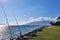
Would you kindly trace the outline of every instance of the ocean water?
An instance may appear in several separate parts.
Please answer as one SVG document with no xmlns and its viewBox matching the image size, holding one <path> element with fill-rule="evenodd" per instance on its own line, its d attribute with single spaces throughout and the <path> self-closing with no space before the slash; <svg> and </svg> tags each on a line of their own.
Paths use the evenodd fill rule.
<svg viewBox="0 0 60 40">
<path fill-rule="evenodd" d="M 19 26 L 15 25 L 16 26 L 9 26 L 10 27 L 10 31 L 8 27 L 8 26 L 6 26 L 0 27 L 0 40 L 9 40 L 9 39 L 12 34 L 12 37 L 19 36 L 20 35 L 20 31 L 18 30 L 21 30 L 22 35 L 27 33 L 38 28 L 43 27 L 40 25 L 23 25 Z M 11 34 L 10 35 L 10 33 L 11 33 Z"/>
</svg>

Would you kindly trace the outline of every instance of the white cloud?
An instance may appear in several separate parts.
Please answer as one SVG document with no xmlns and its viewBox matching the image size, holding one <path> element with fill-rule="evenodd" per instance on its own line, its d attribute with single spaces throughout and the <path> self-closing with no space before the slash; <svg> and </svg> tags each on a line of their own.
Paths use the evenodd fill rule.
<svg viewBox="0 0 60 40">
<path fill-rule="evenodd" d="M 53 21 L 51 20 L 57 20 L 55 18 L 47 17 L 42 17 L 36 18 L 30 17 L 29 20 L 36 21 L 40 21 L 47 20 L 45 21 L 49 20 Z"/>
<path fill-rule="evenodd" d="M 28 20 L 20 23 L 22 25 L 28 23 L 35 21 L 45 21 L 43 20 L 48 21 L 56 21 L 56 18 L 48 17 L 37 17 L 39 18 L 30 17 Z"/>
<path fill-rule="evenodd" d="M 43 20 L 48 21 L 56 21 L 56 18 L 48 17 L 40 17 L 38 18 L 30 17 L 28 21 L 30 22 L 35 21 L 45 21 Z"/>
</svg>

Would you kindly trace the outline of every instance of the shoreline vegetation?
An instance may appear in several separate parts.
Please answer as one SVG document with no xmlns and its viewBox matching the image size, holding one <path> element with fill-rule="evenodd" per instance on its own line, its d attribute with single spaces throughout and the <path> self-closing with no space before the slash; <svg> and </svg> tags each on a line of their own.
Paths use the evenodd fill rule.
<svg viewBox="0 0 60 40">
<path fill-rule="evenodd" d="M 36 35 L 38 36 L 34 37 L 33 37 L 30 39 L 28 40 L 60 40 L 60 26 L 46 26 L 43 30 L 43 32 L 37 32 Z"/>
</svg>

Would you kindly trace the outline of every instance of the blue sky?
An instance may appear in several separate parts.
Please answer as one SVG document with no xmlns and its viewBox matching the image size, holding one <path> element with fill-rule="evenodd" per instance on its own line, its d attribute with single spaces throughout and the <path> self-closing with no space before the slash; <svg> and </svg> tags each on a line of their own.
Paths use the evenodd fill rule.
<svg viewBox="0 0 60 40">
<path fill-rule="evenodd" d="M 60 0 L 8 0 L 4 1 L 4 0 L 2 1 L 2 5 L 3 5 L 6 12 L 6 14 L 8 18 L 9 22 L 14 24 L 15 22 L 14 16 L 16 16 L 18 21 L 18 22 L 23 23 L 27 21 L 28 19 L 29 21 L 29 18 L 35 17 L 33 18 L 44 17 L 55 17 L 59 15 L 60 15 Z M 0 15 L 1 23 L 5 23 L 6 20 L 5 19 L 2 8 L 1 9 L 1 4 L 0 7 Z"/>
</svg>

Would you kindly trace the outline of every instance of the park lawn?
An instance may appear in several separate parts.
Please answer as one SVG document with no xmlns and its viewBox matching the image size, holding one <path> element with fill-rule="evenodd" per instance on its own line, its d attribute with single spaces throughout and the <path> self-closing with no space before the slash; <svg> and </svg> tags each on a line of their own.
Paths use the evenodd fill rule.
<svg viewBox="0 0 60 40">
<path fill-rule="evenodd" d="M 28 40 L 60 40 L 60 26 L 50 26 L 45 28 L 44 28 L 42 32 L 37 32 L 37 36 L 30 39 Z"/>
</svg>

